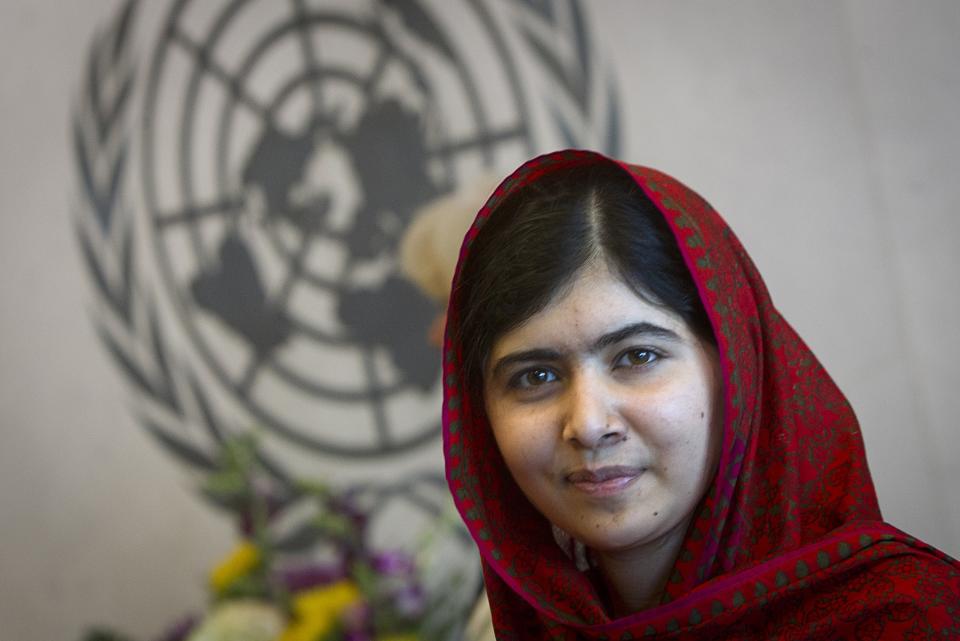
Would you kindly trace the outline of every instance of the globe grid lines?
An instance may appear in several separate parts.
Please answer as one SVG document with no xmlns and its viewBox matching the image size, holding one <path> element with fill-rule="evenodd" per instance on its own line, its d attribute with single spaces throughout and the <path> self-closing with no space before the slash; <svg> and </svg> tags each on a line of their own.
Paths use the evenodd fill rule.
<svg viewBox="0 0 960 641">
<path fill-rule="evenodd" d="M 196 228 L 199 217 L 215 215 L 234 218 L 245 208 L 245 198 L 224 187 L 230 180 L 227 160 L 232 114 L 239 106 L 251 110 L 267 127 L 276 122 L 274 117 L 288 96 L 308 82 L 311 90 L 313 121 L 323 117 L 322 95 L 324 82 L 338 75 L 337 70 L 324 67 L 309 35 L 311 26 L 323 23 L 330 15 L 312 15 L 306 22 L 295 17 L 277 25 L 258 41 L 237 71 L 231 73 L 215 61 L 213 55 L 218 39 L 230 21 L 233 4 L 214 24 L 203 46 L 192 42 L 176 23 L 176 15 L 171 15 L 167 32 L 172 37 L 157 48 L 174 43 L 189 53 L 196 63 L 188 85 L 181 118 L 185 122 L 180 141 L 180 185 L 187 205 L 175 213 L 175 220 L 169 220 L 170 213 L 154 215 L 157 243 L 165 229 L 181 224 L 189 225 L 195 257 L 205 253 Z M 405 381 L 384 385 L 374 364 L 373 347 L 360 346 L 366 383 L 361 390 L 351 394 L 322 389 L 277 362 L 271 362 L 270 354 L 250 352 L 244 373 L 236 378 L 226 373 L 187 319 L 195 310 L 178 295 L 174 300 L 192 341 L 221 382 L 259 419 L 305 445 L 325 451 L 337 450 L 278 424 L 279 420 L 250 401 L 250 391 L 259 372 L 267 365 L 283 381 L 313 394 L 348 402 L 361 401 L 371 404 L 381 454 L 398 448 L 391 440 L 384 398 L 403 389 Z M 230 96 L 223 106 L 220 121 L 217 170 L 220 193 L 228 194 L 215 203 L 198 203 L 194 197 L 192 159 L 188 153 L 194 124 L 189 115 L 196 112 L 200 83 L 207 74 L 223 85 Z M 269 44 L 295 32 L 300 41 L 306 65 L 299 74 L 291 78 L 270 103 L 264 103 L 244 88 L 247 76 Z M 429 154 L 449 161 L 453 155 L 479 150 L 485 158 L 490 156 L 492 147 L 516 139 L 529 140 L 528 126 L 521 126 L 501 131 L 484 131 L 470 139 L 448 140 L 430 149 Z M 273 305 L 282 308 L 296 283 L 306 280 L 312 286 L 325 286 L 338 292 L 343 290 L 343 281 L 323 280 L 305 270 L 303 263 L 312 238 L 304 236 L 295 254 L 287 254 L 288 274 Z M 363 84 L 365 93 L 372 93 L 391 58 L 403 53 L 382 39 L 372 66 Z M 329 344 L 349 344 L 349 339 L 326 335 L 294 315 L 291 319 L 294 331 Z M 271 226 L 267 226 L 268 236 L 278 254 L 283 246 Z M 159 55 L 154 60 L 151 93 L 157 86 Z M 383 30 L 366 28 L 364 32 L 383 38 Z M 416 73 L 416 63 L 405 57 L 406 66 Z M 329 230 L 319 229 L 316 234 L 336 238 Z M 168 282 L 174 282 L 170 268 L 164 268 Z M 337 25 L 347 24 L 341 16 L 333 14 Z M 429 84 L 420 77 L 417 84 L 425 87 Z M 339 80 L 350 74 L 339 71 Z M 424 438 L 409 445 L 415 448 Z M 307 39 L 312 49 L 307 56 Z M 426 430 L 434 434 L 438 426 Z"/>
</svg>

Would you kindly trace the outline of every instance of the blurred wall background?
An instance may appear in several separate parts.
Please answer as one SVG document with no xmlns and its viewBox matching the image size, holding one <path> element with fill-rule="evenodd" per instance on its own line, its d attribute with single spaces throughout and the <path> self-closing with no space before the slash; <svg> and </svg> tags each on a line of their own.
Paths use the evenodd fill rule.
<svg viewBox="0 0 960 641">
<path fill-rule="evenodd" d="M 954 495 L 960 473 L 960 434 L 954 424 L 960 409 L 960 332 L 956 330 L 960 188 L 960 66 L 960 5 L 950 0 L 926 0 L 908 5 L 894 0 L 731 1 L 600 0 L 583 4 L 599 76 L 597 99 L 610 101 L 609 86 L 617 90 L 619 156 L 665 170 L 695 187 L 729 220 L 763 272 L 775 300 L 847 394 L 861 421 L 872 471 L 886 520 L 956 556 L 960 553 L 960 509 Z M 232 527 L 197 498 L 192 477 L 136 421 L 141 408 L 97 336 L 98 303 L 78 242 L 78 179 L 71 139 L 74 113 L 85 92 L 85 56 L 121 5 L 107 0 L 49 3 L 9 0 L 0 9 L 0 46 L 3 54 L 0 183 L 0 404 L 0 625 L 5 639 L 71 639 L 90 622 L 108 623 L 148 639 L 181 614 L 202 605 L 205 570 L 232 545 Z M 157 2 L 140 14 L 134 42 L 149 53 L 167 5 Z M 439 447 L 428 442 L 397 464 L 402 469 L 439 464 Z M 298 461 L 300 469 L 340 473 L 336 455 Z M 505 151 L 488 165 L 503 173 L 523 159 L 524 148 Z M 560 145 L 563 136 L 537 135 L 533 149 Z M 576 139 L 593 146 L 605 144 L 601 135 L 591 130 Z M 610 131 L 609 120 L 601 114 L 597 131 Z"/>
</svg>

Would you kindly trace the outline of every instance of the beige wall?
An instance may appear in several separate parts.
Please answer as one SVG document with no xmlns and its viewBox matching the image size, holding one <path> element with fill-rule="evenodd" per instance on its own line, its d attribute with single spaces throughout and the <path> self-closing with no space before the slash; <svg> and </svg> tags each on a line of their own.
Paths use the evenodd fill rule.
<svg viewBox="0 0 960 641">
<path fill-rule="evenodd" d="M 804 2 L 759 0 L 713 0 L 591 1 L 589 15 L 619 81 L 625 116 L 624 158 L 664 169 L 696 187 L 730 220 L 761 269 L 779 307 L 811 345 L 852 402 L 860 418 L 882 507 L 888 521 L 956 555 L 960 554 L 960 504 L 956 500 L 960 438 L 954 422 L 960 408 L 960 338 L 957 290 L 960 193 L 960 39 L 960 5 L 952 0 L 825 0 Z M 231 529 L 193 497 L 190 479 L 133 423 L 122 382 L 99 344 L 90 323 L 90 287 L 74 241 L 71 213 L 74 172 L 68 145 L 68 120 L 89 38 L 116 3 L 105 0 L 60 3 L 7 0 L 0 9 L 0 49 L 4 74 L 0 83 L 0 301 L 0 627 L 4 639 L 71 639 L 89 622 L 104 621 L 147 639 L 181 613 L 202 604 L 203 571 L 230 546 Z"/>
</svg>

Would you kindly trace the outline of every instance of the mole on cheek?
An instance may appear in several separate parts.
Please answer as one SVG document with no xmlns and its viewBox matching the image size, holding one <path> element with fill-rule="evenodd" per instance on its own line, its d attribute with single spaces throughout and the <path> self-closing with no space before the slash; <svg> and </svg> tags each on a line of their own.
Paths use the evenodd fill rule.
<svg viewBox="0 0 960 641">
<path fill-rule="evenodd" d="M 705 413 L 701 411 L 700 416 L 701 419 L 705 417 Z"/>
</svg>

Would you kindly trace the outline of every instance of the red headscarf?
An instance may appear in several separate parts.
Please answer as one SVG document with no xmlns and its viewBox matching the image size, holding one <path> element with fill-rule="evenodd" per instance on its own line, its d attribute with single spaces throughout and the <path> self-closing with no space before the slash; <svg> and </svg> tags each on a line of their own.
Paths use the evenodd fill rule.
<svg viewBox="0 0 960 641">
<path fill-rule="evenodd" d="M 700 196 L 676 180 L 653 169 L 624 164 L 593 152 L 568 150 L 542 156 L 527 162 L 502 182 L 479 213 L 464 242 L 450 303 L 444 357 L 444 444 L 448 482 L 458 508 L 480 549 L 496 633 L 499 639 L 754 639 L 960 639 L 960 563 L 882 522 L 856 418 L 845 398 L 802 340 L 776 310 L 753 263 L 726 223 Z M 716 336 L 723 376 L 723 439 L 718 471 L 689 528 L 660 607 L 612 620 L 588 575 L 580 572 L 554 541 L 550 525 L 524 497 L 503 462 L 484 412 L 462 386 L 461 346 L 455 343 L 463 293 L 458 277 L 472 240 L 506 194 L 559 168 L 611 163 L 627 171 L 667 220 L 695 282 Z"/>
</svg>

